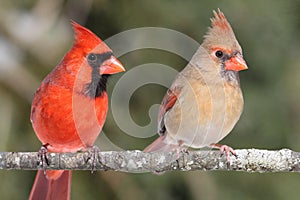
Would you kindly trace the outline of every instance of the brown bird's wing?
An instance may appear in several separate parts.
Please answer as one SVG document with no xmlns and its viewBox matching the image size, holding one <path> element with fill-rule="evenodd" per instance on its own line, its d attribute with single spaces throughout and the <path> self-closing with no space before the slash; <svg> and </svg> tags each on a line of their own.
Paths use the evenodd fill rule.
<svg viewBox="0 0 300 200">
<path fill-rule="evenodd" d="M 181 88 L 182 87 L 176 86 L 168 90 L 161 103 L 158 115 L 158 131 L 159 135 L 163 135 L 165 131 L 164 117 L 167 111 L 169 111 L 174 105 L 178 99 L 178 95 L 180 94 Z"/>
</svg>

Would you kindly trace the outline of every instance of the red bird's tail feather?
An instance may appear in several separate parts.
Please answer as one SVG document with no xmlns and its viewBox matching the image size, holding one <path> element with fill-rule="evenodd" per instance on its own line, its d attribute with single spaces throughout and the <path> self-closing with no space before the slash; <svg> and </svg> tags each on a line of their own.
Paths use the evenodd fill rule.
<svg viewBox="0 0 300 200">
<path fill-rule="evenodd" d="M 166 152 L 175 151 L 173 150 L 178 149 L 178 145 L 171 144 L 165 141 L 166 136 L 164 135 L 165 136 L 161 136 L 158 138 L 152 143 L 147 147 L 144 150 L 144 152 Z"/>
<path fill-rule="evenodd" d="M 55 179 L 49 179 L 44 175 L 44 171 L 40 169 L 37 173 L 30 195 L 29 200 L 69 200 L 70 198 L 71 181 L 72 175 L 72 171 L 68 170 L 69 171 L 63 171 L 63 172 L 60 177 L 54 180 Z"/>
</svg>

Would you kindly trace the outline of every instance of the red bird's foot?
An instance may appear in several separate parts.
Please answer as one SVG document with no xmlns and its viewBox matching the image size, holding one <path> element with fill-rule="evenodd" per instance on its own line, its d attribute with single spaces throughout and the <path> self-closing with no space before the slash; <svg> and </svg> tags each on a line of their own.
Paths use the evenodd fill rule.
<svg viewBox="0 0 300 200">
<path fill-rule="evenodd" d="M 49 164 L 47 156 L 48 150 L 47 148 L 48 144 L 44 144 L 46 145 L 42 145 L 38 153 L 39 166 L 40 165 L 41 165 L 44 172 L 44 175 L 46 175 L 46 169 Z"/>
<path fill-rule="evenodd" d="M 211 146 L 216 148 L 220 149 L 221 154 L 224 154 L 225 152 L 227 162 L 230 163 L 230 156 L 231 154 L 235 156 L 236 157 L 237 157 L 236 153 L 233 148 L 230 147 L 230 146 L 219 144 L 211 144 Z"/>
<path fill-rule="evenodd" d="M 88 148 L 88 153 L 89 153 L 87 161 L 87 163 L 90 159 L 91 161 L 91 167 L 92 167 L 91 171 L 92 173 L 97 170 L 95 170 L 99 159 L 98 158 L 98 153 L 100 152 L 100 148 L 98 146 L 94 145 L 93 147 Z"/>
</svg>

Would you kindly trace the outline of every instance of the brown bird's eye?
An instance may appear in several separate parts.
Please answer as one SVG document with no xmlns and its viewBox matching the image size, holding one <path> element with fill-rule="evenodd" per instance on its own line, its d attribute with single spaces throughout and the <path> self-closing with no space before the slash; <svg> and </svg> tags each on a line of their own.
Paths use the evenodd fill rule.
<svg viewBox="0 0 300 200">
<path fill-rule="evenodd" d="M 222 55 L 224 55 L 222 51 L 219 50 L 215 52 L 216 57 L 220 58 L 224 56 Z"/>
<path fill-rule="evenodd" d="M 88 55 L 88 60 L 91 61 L 95 61 L 96 59 L 96 55 L 92 53 Z"/>
</svg>

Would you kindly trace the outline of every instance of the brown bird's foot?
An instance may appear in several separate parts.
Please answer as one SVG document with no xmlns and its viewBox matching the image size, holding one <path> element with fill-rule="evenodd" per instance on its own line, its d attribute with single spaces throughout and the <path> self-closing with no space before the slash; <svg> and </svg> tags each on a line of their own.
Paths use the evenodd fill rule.
<svg viewBox="0 0 300 200">
<path fill-rule="evenodd" d="M 89 152 L 88 159 L 86 161 L 87 163 L 90 159 L 91 161 L 91 168 L 92 166 L 91 172 L 93 173 L 95 171 L 98 161 L 98 153 L 100 152 L 100 148 L 98 146 L 94 145 L 94 146 L 88 148 L 88 154 Z"/>
<path fill-rule="evenodd" d="M 178 160 L 180 158 L 180 154 L 182 153 L 187 154 L 189 154 L 188 148 L 180 146 L 181 147 L 176 148 L 176 159 Z"/>
<path fill-rule="evenodd" d="M 48 150 L 47 148 L 48 144 L 45 144 L 44 146 L 43 144 L 38 152 L 38 157 L 39 165 L 41 165 L 44 172 L 44 175 L 46 175 L 46 169 L 49 164 L 49 162 L 47 156 Z"/>
<path fill-rule="evenodd" d="M 189 154 L 189 151 L 187 147 L 182 147 L 181 150 L 182 154 L 183 153 Z"/>
<path fill-rule="evenodd" d="M 179 147 L 177 147 L 173 149 L 172 152 L 173 153 L 177 154 L 176 155 L 176 160 L 179 160 L 181 153 L 188 153 L 187 148 Z"/>
<path fill-rule="evenodd" d="M 185 153 L 188 154 L 189 152 L 188 153 L 188 148 L 183 146 L 183 141 L 179 141 L 178 144 L 178 146 L 177 146 L 172 150 L 176 152 L 176 160 L 178 160 L 180 156 L 181 153 Z"/>
<path fill-rule="evenodd" d="M 230 163 L 230 156 L 231 154 L 235 156 L 236 157 L 237 157 L 236 153 L 233 148 L 230 147 L 230 146 L 214 143 L 209 146 L 211 146 L 215 148 L 221 149 L 220 150 L 221 154 L 223 155 L 225 152 L 227 163 Z"/>
</svg>

